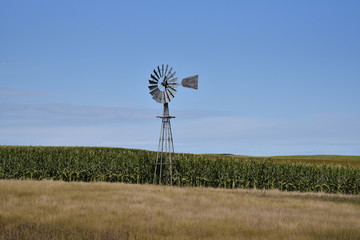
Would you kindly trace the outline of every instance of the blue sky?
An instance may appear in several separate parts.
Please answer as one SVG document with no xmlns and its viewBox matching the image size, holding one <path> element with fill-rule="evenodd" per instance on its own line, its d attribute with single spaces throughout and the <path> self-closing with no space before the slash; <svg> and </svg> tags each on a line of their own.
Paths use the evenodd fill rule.
<svg viewBox="0 0 360 240">
<path fill-rule="evenodd" d="M 180 88 L 170 104 L 170 113 L 176 116 L 172 123 L 175 151 L 195 153 L 229 153 L 247 155 L 326 154 L 360 155 L 360 3 L 355 1 L 139 1 L 21 1 L 0 1 L 0 145 L 110 146 L 156 150 L 161 121 L 155 117 L 162 113 L 162 106 L 154 101 L 148 93 L 147 81 L 153 68 L 162 63 L 172 65 L 180 79 L 199 73 L 199 90 Z"/>
</svg>

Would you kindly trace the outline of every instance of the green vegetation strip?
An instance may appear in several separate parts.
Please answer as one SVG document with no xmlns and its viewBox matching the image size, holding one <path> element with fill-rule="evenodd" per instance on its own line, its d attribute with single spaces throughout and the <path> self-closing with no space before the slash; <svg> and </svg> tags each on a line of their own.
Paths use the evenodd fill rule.
<svg viewBox="0 0 360 240">
<path fill-rule="evenodd" d="M 348 165 L 324 164 L 309 164 L 300 160 L 279 161 L 274 158 L 268 158 L 215 155 L 176 154 L 176 162 L 173 180 L 174 184 L 180 186 L 200 186 L 229 188 L 262 189 L 277 189 L 289 191 L 319 191 L 332 193 L 360 194 L 360 168 Z M 13 146 L 0 146 L 0 179 L 46 179 L 70 181 L 103 181 L 145 184 L 152 183 L 153 177 L 154 163 L 156 156 L 155 152 L 134 149 L 87 147 L 35 147 Z M 165 184 L 169 184 L 169 179 L 164 179 Z"/>
</svg>

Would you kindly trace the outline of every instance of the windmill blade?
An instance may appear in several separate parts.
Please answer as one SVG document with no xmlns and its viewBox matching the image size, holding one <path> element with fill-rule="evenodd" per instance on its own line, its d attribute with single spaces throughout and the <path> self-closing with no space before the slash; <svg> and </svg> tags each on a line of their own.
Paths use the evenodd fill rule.
<svg viewBox="0 0 360 240">
<path fill-rule="evenodd" d="M 162 76 L 164 76 L 164 64 L 162 64 Z"/>
<path fill-rule="evenodd" d="M 162 103 L 160 99 L 160 93 L 155 100 L 156 102 L 161 103 Z"/>
<path fill-rule="evenodd" d="M 155 100 L 160 103 L 161 103 L 162 99 L 162 93 L 160 90 L 159 92 L 156 99 Z"/>
<path fill-rule="evenodd" d="M 166 65 L 165 76 L 167 75 L 168 67 L 168 65 Z"/>
<path fill-rule="evenodd" d="M 175 88 L 168 86 L 169 91 L 175 96 L 175 94 L 177 91 Z"/>
<path fill-rule="evenodd" d="M 154 89 L 150 91 L 150 94 L 154 95 L 156 92 L 160 92 L 160 89 L 158 88 L 154 88 Z"/>
<path fill-rule="evenodd" d="M 158 81 L 149 80 L 149 84 L 153 85 L 157 85 L 157 83 Z"/>
<path fill-rule="evenodd" d="M 180 85 L 181 84 L 175 83 L 168 83 L 168 86 L 174 88 L 174 89 Z"/>
<path fill-rule="evenodd" d="M 168 77 L 166 78 L 169 79 L 173 78 L 176 73 L 175 71 L 174 73 L 173 73 Z"/>
<path fill-rule="evenodd" d="M 157 88 L 159 87 L 156 85 L 152 85 L 154 86 L 149 86 L 147 87 L 151 90 L 149 91 L 152 91 Z"/>
<path fill-rule="evenodd" d="M 170 77 L 172 73 L 171 74 L 172 68 L 172 66 L 165 77 L 166 79 L 170 79 Z"/>
<path fill-rule="evenodd" d="M 166 92 L 170 98 L 170 100 L 175 97 L 174 95 L 168 87 L 166 90 Z"/>
<path fill-rule="evenodd" d="M 167 81 L 173 83 L 177 81 L 179 79 L 177 77 L 175 78 Z"/>
<path fill-rule="evenodd" d="M 165 97 L 165 93 L 163 92 L 161 92 L 161 100 L 160 98 L 161 103 L 166 103 Z"/>
<path fill-rule="evenodd" d="M 154 93 L 152 98 L 156 101 L 159 102 L 161 102 L 159 100 L 161 91 L 158 89 L 156 90 L 154 90 L 153 94 Z"/>
<path fill-rule="evenodd" d="M 157 92 L 161 91 L 157 88 L 156 88 L 152 90 L 151 89 L 150 93 L 153 97 L 156 93 Z"/>
<path fill-rule="evenodd" d="M 162 77 L 161 71 L 159 66 L 157 66 L 158 72 L 160 77 Z"/>
<path fill-rule="evenodd" d="M 174 94 L 178 91 L 177 90 L 169 86 L 168 85 L 167 90 L 174 96 L 176 95 Z"/>
<path fill-rule="evenodd" d="M 181 83 L 182 86 L 185 87 L 189 88 L 198 89 L 198 75 L 193 75 L 195 76 L 191 76 L 183 79 Z"/>
<path fill-rule="evenodd" d="M 165 99 L 165 103 L 170 102 L 171 99 L 167 91 L 165 89 L 164 95 Z"/>
<path fill-rule="evenodd" d="M 153 75 L 151 73 L 151 78 L 155 81 L 157 82 L 158 80 L 158 78 L 157 78 Z"/>
<path fill-rule="evenodd" d="M 158 74 L 155 69 L 153 71 L 157 78 L 158 80 L 160 78 Z"/>
<path fill-rule="evenodd" d="M 160 92 L 160 90 L 158 89 L 155 89 L 149 93 L 153 96 L 153 99 L 155 99 L 155 98 Z"/>
</svg>

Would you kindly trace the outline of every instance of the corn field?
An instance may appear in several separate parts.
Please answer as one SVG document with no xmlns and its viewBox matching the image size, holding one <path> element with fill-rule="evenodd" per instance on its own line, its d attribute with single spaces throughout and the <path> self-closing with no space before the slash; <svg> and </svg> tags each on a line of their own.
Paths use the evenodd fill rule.
<svg viewBox="0 0 360 240">
<path fill-rule="evenodd" d="M 216 155 L 175 154 L 176 163 L 173 178 L 173 184 L 179 186 L 197 186 L 231 188 L 262 189 L 278 189 L 288 191 L 312 191 L 332 193 L 359 194 L 360 190 L 360 167 L 333 165 L 312 165 L 299 162 L 280 162 L 274 161 L 270 158 L 261 160 L 255 157 L 236 157 Z M 146 184 L 151 184 L 153 180 L 154 164 L 156 156 L 156 152 L 132 149 L 89 147 L 38 147 L 0 146 L 0 179 L 32 179 L 36 180 L 47 179 L 69 181 L 101 181 Z"/>
</svg>

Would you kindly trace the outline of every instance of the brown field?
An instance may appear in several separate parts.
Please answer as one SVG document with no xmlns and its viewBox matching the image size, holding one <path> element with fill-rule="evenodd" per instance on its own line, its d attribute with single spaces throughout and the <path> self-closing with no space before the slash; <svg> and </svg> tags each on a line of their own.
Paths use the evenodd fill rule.
<svg viewBox="0 0 360 240">
<path fill-rule="evenodd" d="M 267 191 L 257 190 L 197 188 L 184 188 L 164 186 L 122 184 L 123 183 L 87 183 L 52 181 L 34 181 L 0 180 L 0 239 L 34 239 L 38 240 L 59 239 L 194 239 L 360 239 L 360 195 L 339 195 L 320 193 L 281 192 L 276 190 Z"/>
</svg>

